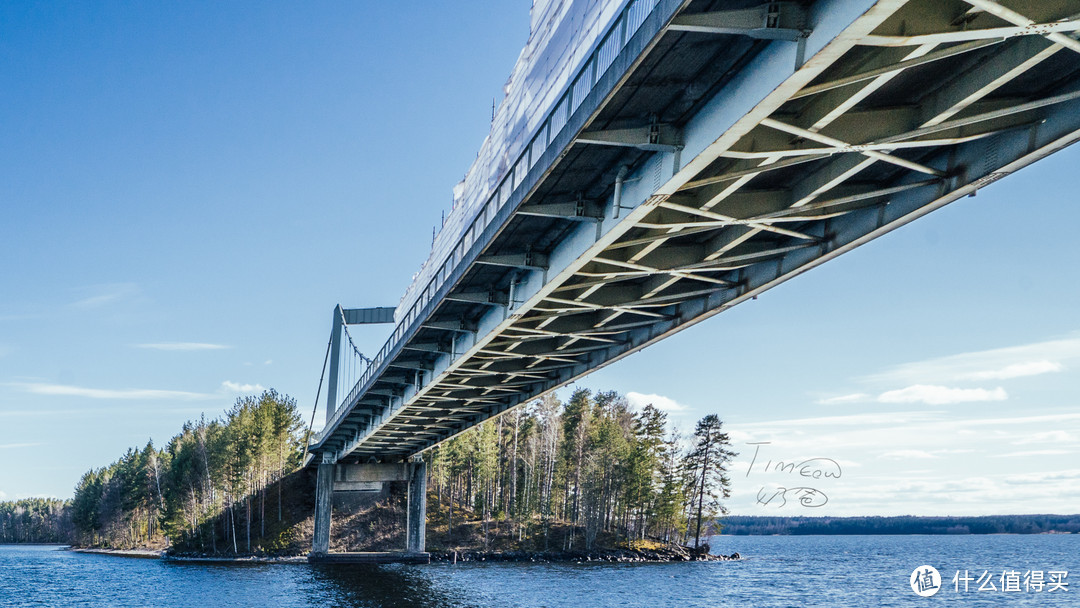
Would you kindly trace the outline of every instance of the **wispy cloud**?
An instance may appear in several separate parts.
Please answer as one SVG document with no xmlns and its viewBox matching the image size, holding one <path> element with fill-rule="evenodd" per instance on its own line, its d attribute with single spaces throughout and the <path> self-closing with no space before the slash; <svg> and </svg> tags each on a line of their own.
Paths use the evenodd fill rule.
<svg viewBox="0 0 1080 608">
<path fill-rule="evenodd" d="M 188 342 L 166 342 L 164 343 L 147 343 L 134 345 L 136 348 L 166 351 L 194 351 L 217 350 L 228 349 L 232 347 L 226 345 L 210 343 Z"/>
<path fill-rule="evenodd" d="M 1002 387 L 992 389 L 976 388 L 968 389 L 931 385 L 917 384 L 901 389 L 885 392 L 878 396 L 877 401 L 884 403 L 923 403 L 933 405 L 941 405 L 968 402 L 1003 401 L 1009 397 Z"/>
<path fill-rule="evenodd" d="M 232 393 L 255 393 L 264 391 L 265 389 L 261 384 L 253 384 L 239 383 L 228 381 L 223 381 L 221 387 L 222 391 Z"/>
<path fill-rule="evenodd" d="M 1011 442 L 1014 445 L 1045 444 L 1048 443 L 1063 443 L 1077 441 L 1074 437 L 1064 430 L 1055 430 L 1036 433 L 1019 438 Z"/>
<path fill-rule="evenodd" d="M 79 397 L 93 399 L 134 400 L 160 400 L 164 399 L 181 400 L 200 400 L 217 398 L 217 395 L 184 391 L 153 389 L 101 389 L 58 384 L 32 383 L 14 383 L 13 386 L 28 393 L 40 395 Z"/>
<path fill-rule="evenodd" d="M 138 286 L 132 283 L 118 283 L 91 287 L 86 290 L 90 295 L 71 303 L 72 308 L 89 309 L 97 308 L 121 301 L 137 295 L 140 293 Z"/>
<path fill-rule="evenodd" d="M 0 444 L 0 450 L 11 449 L 15 449 L 31 447 L 36 447 L 42 445 L 41 443 L 11 443 L 9 444 Z"/>
<path fill-rule="evenodd" d="M 965 448 L 943 448 L 928 450 L 908 449 L 892 450 L 879 455 L 879 458 L 898 460 L 921 459 L 935 459 L 944 456 L 950 456 L 960 454 L 967 454 L 975 452 L 977 450 Z"/>
<path fill-rule="evenodd" d="M 1035 456 L 1042 456 L 1065 455 L 1072 454 L 1072 450 L 1056 449 L 1044 449 L 1042 450 L 1037 450 L 1017 451 L 995 455 L 995 457 L 1004 458 L 1018 457 Z"/>
<path fill-rule="evenodd" d="M 930 459 L 938 458 L 938 456 L 927 451 L 921 450 L 905 449 L 903 450 L 894 450 L 886 452 L 880 455 L 879 458 L 897 460 Z"/>
<path fill-rule="evenodd" d="M 757 492 L 765 483 L 784 482 L 766 474 L 743 475 L 754 457 L 758 463 L 827 457 L 838 462 L 861 462 L 862 468 L 843 466 L 844 477 L 816 487 L 828 494 L 829 501 L 821 515 L 981 514 L 1030 512 L 1032 503 L 1049 512 L 1073 508 L 1080 498 L 1080 487 L 1074 478 L 1053 477 L 1080 455 L 1080 413 L 1073 407 L 1062 406 L 1056 410 L 1023 409 L 1024 415 L 985 416 L 991 409 L 982 407 L 925 406 L 920 403 L 884 404 L 853 414 L 730 424 L 728 432 L 737 456 L 732 469 L 741 473 L 728 507 L 737 514 L 792 515 L 812 514 L 795 505 L 784 511 L 758 504 Z M 759 447 L 749 442 L 770 442 Z M 881 411 L 903 408 L 911 411 Z"/>
<path fill-rule="evenodd" d="M 918 424 L 935 422 L 941 419 L 944 411 L 907 411 L 903 412 L 878 412 L 833 416 L 785 419 L 738 424 L 740 428 L 751 429 L 763 429 L 778 428 L 793 429 L 824 426 L 831 427 L 858 427 L 876 425 Z"/>
<path fill-rule="evenodd" d="M 1066 361 L 1080 361 L 1080 334 L 1073 334 L 1065 338 L 1017 346 L 964 353 L 894 366 L 880 373 L 860 378 L 867 383 L 886 385 L 944 383 L 965 380 L 1002 380 L 1055 372 L 1064 369 Z"/>
<path fill-rule="evenodd" d="M 1062 413 L 1058 414 L 1048 414 L 1028 416 L 997 418 L 972 418 L 964 422 L 970 426 L 993 425 L 1015 426 L 1025 424 L 1038 424 L 1042 425 L 1049 424 L 1073 423 L 1080 420 L 1080 413 Z"/>
<path fill-rule="evenodd" d="M 634 392 L 628 392 L 626 395 L 627 400 L 632 407 L 639 409 L 651 404 L 656 408 L 662 411 L 669 412 L 677 412 L 686 410 L 687 406 L 677 403 L 675 400 L 668 397 L 656 394 L 645 394 Z"/>
<path fill-rule="evenodd" d="M 856 403 L 868 400 L 872 397 L 865 393 L 852 393 L 854 394 L 849 394 L 826 398 L 823 398 L 816 401 L 817 404 L 830 405 Z"/>
<path fill-rule="evenodd" d="M 1062 371 L 1063 366 L 1057 362 L 1042 360 L 1008 365 L 999 369 L 974 372 L 963 374 L 958 378 L 963 379 L 980 381 L 985 380 L 1001 380 L 1045 374 Z"/>
</svg>

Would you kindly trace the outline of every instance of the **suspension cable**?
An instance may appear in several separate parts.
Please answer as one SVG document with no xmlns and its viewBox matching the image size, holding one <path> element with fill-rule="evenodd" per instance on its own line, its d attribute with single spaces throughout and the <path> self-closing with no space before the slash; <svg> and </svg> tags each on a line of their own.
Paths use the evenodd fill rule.
<svg viewBox="0 0 1080 608">
<path fill-rule="evenodd" d="M 303 454 L 301 462 L 302 467 L 308 453 L 308 448 L 313 427 L 322 385 L 325 378 L 326 369 L 330 354 L 332 342 L 332 332 L 331 337 L 328 342 L 322 370 L 312 413 L 308 428 L 305 437 Z"/>
<path fill-rule="evenodd" d="M 373 360 L 365 356 L 359 349 L 354 342 L 352 337 L 348 330 L 348 325 L 346 322 L 344 315 L 344 311 L 339 308 L 342 324 L 346 337 L 356 356 L 369 365 L 373 362 Z"/>
</svg>

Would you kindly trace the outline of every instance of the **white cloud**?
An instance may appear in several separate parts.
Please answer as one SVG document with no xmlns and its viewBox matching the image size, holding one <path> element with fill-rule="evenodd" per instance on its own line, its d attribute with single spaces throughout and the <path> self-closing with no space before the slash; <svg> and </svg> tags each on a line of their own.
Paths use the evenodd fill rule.
<svg viewBox="0 0 1080 608">
<path fill-rule="evenodd" d="M 878 396 L 877 400 L 882 403 L 923 403 L 933 405 L 941 405 L 968 402 L 1003 401 L 1009 397 L 1006 392 L 1001 386 L 991 390 L 980 388 L 964 389 L 933 385 L 916 384 L 905 388 L 886 392 Z"/>
<path fill-rule="evenodd" d="M 148 343 L 135 345 L 137 348 L 167 351 L 191 351 L 214 350 L 227 349 L 231 346 L 209 343 L 185 342 L 168 342 L 166 343 Z"/>
<path fill-rule="evenodd" d="M 965 353 L 894 366 L 881 373 L 861 378 L 870 383 L 901 384 L 941 383 L 961 380 L 984 379 L 1004 379 L 1053 372 L 1063 368 L 1063 362 L 1080 359 L 1080 334 L 1074 333 L 1065 338 L 1017 346 Z"/>
<path fill-rule="evenodd" d="M 12 443 L 10 444 L 0 444 L 0 450 L 5 449 L 16 449 L 30 447 L 35 447 L 41 445 L 40 443 Z"/>
<path fill-rule="evenodd" d="M 1044 450 L 1037 450 L 1019 451 L 1000 454 L 995 455 L 995 457 L 1003 458 L 1010 457 L 1039 456 L 1068 455 L 1073 452 L 1069 450 L 1055 449 L 1046 449 Z"/>
<path fill-rule="evenodd" d="M 33 383 L 17 383 L 13 385 L 29 393 L 41 395 L 82 397 L 91 399 L 142 400 L 172 399 L 181 400 L 198 400 L 215 398 L 215 395 L 183 391 L 151 389 L 101 389 L 55 384 Z"/>
<path fill-rule="evenodd" d="M 1063 367 L 1060 363 L 1046 360 L 1012 364 L 999 369 L 962 374 L 959 378 L 969 380 L 1000 380 L 1039 375 L 1061 371 Z"/>
<path fill-rule="evenodd" d="M 83 308 L 93 308 L 102 306 L 116 301 L 120 299 L 123 294 L 115 293 L 111 293 L 107 294 L 103 294 L 82 299 L 72 303 L 72 307 Z"/>
<path fill-rule="evenodd" d="M 845 415 L 732 423 L 728 431 L 736 453 L 732 468 L 737 478 L 729 508 L 741 515 L 901 515 L 969 515 L 1031 512 L 1031 504 L 1037 504 L 1042 512 L 1072 512 L 1080 497 L 1080 486 L 1075 479 L 1048 479 L 1038 484 L 1028 481 L 1039 471 L 1055 473 L 1072 464 L 1080 450 L 1080 413 L 1074 405 L 1060 404 L 1057 409 L 1011 408 L 1006 401 L 995 404 L 971 404 L 967 406 L 936 406 L 919 403 L 881 404 L 862 412 Z M 796 505 L 783 511 L 757 504 L 757 492 L 765 482 L 778 481 L 765 475 L 744 475 L 755 456 L 757 468 L 772 460 L 794 461 L 824 456 L 843 464 L 843 478 L 814 486 L 828 494 L 829 502 L 824 508 L 805 511 Z M 1033 439 L 1061 441 L 1013 445 L 1009 442 Z M 757 454 L 749 442 L 767 442 Z M 767 411 L 743 414 L 764 417 Z M 851 461 L 863 463 L 861 468 L 847 465 Z"/>
<path fill-rule="evenodd" d="M 889 451 L 879 455 L 879 458 L 900 460 L 917 459 L 933 459 L 951 455 L 975 453 L 978 450 L 967 448 L 944 448 L 928 450 L 905 449 Z"/>
<path fill-rule="evenodd" d="M 221 387 L 221 389 L 226 392 L 237 393 L 255 393 L 264 391 L 266 389 L 259 384 L 245 384 L 228 381 L 223 381 Z"/>
<path fill-rule="evenodd" d="M 668 397 L 655 394 L 645 394 L 634 392 L 628 392 L 626 395 L 627 400 L 632 407 L 639 409 L 650 404 L 661 411 L 670 412 L 685 411 L 687 407 Z"/>
<path fill-rule="evenodd" d="M 871 396 L 865 393 L 854 393 L 833 397 L 820 399 L 816 401 L 817 404 L 826 405 L 842 404 L 855 403 L 867 400 Z"/>
<path fill-rule="evenodd" d="M 1074 442 L 1075 438 L 1067 432 L 1063 430 L 1054 430 L 1028 435 L 1011 442 L 1014 445 Z"/>
<path fill-rule="evenodd" d="M 5 492 L 1 491 L 0 492 L 0 500 L 4 500 L 7 498 L 7 494 Z"/>
<path fill-rule="evenodd" d="M 838 416 L 826 416 L 809 418 L 787 419 L 746 423 L 738 424 L 740 428 L 755 429 L 765 428 L 769 429 L 776 428 L 795 429 L 810 426 L 858 426 L 884 425 L 893 426 L 901 424 L 931 422 L 941 419 L 942 411 L 907 411 L 905 412 L 879 412 L 855 414 Z"/>
<path fill-rule="evenodd" d="M 933 459 L 939 457 L 927 451 L 921 450 L 903 449 L 905 450 L 895 450 L 883 453 L 878 457 L 885 459 L 903 460 L 920 459 Z"/>
<path fill-rule="evenodd" d="M 981 419 L 973 418 L 967 421 L 966 424 L 971 425 L 995 425 L 1012 426 L 1022 424 L 1057 424 L 1074 422 L 1080 420 L 1080 413 L 1068 413 L 1064 414 L 1048 414 L 1044 415 L 1002 418 Z"/>
<path fill-rule="evenodd" d="M 1026 472 L 1021 474 L 1011 475 L 1004 478 L 1005 483 L 1013 485 L 1045 485 L 1060 482 L 1067 482 L 1069 486 L 1076 487 L 1080 485 L 1080 469 L 1074 469 L 1070 470 L 1063 470 L 1036 472 Z"/>
<path fill-rule="evenodd" d="M 271 365 L 273 362 L 273 360 L 271 359 L 269 359 L 264 362 L 264 365 Z"/>
</svg>

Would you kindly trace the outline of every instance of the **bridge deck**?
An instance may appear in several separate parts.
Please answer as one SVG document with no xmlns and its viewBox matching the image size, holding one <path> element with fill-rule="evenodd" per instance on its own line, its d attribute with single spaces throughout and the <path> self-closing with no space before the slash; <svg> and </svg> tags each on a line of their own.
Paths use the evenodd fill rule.
<svg viewBox="0 0 1080 608">
<path fill-rule="evenodd" d="M 768 27 L 731 31 L 737 14 L 757 2 L 701 0 L 659 0 L 607 67 L 598 64 L 601 48 L 582 69 L 592 83 L 577 100 L 570 85 L 566 121 L 553 115 L 527 153 L 511 197 L 493 206 L 396 331 L 360 382 L 332 413 L 311 449 L 328 462 L 403 460 L 487 419 L 713 315 L 996 180 L 1080 139 L 1080 44 L 1074 39 L 1080 0 L 993 3 L 988 0 L 817 0 L 804 7 L 783 3 Z"/>
</svg>

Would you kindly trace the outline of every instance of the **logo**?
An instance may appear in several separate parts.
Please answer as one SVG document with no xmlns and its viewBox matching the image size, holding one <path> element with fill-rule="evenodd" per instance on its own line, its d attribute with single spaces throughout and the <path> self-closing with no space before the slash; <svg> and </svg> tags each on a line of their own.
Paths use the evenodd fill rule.
<svg viewBox="0 0 1080 608">
<path fill-rule="evenodd" d="M 934 595 L 940 590 L 941 582 L 941 577 L 938 571 L 934 567 L 927 565 L 917 567 L 912 573 L 909 580 L 912 590 L 918 595 L 922 597 L 929 597 Z"/>
</svg>

